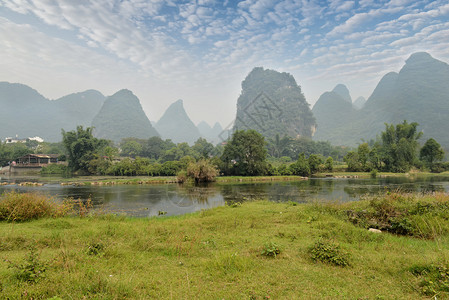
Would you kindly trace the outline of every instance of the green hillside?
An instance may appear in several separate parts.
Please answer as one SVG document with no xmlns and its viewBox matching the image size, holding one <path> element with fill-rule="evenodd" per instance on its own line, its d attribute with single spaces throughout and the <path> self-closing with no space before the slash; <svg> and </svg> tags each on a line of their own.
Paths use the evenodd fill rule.
<svg viewBox="0 0 449 300">
<path fill-rule="evenodd" d="M 130 90 L 123 89 L 111 96 L 107 97 L 101 109 L 92 121 L 92 126 L 94 126 L 94 135 L 99 138 L 109 139 L 115 141 L 119 141 L 124 138 L 131 137 L 147 139 L 153 136 L 160 136 L 151 124 L 142 108 L 139 100 Z"/>
<path fill-rule="evenodd" d="M 274 138 L 277 134 L 281 136 L 286 135 L 294 138 L 302 136 L 311 137 L 316 125 L 315 119 L 303 94 L 292 75 L 285 73 L 280 73 L 276 71 L 257 67 L 251 71 L 242 83 L 242 90 L 237 103 L 237 114 L 234 129 L 254 129 L 269 138 Z"/>
</svg>

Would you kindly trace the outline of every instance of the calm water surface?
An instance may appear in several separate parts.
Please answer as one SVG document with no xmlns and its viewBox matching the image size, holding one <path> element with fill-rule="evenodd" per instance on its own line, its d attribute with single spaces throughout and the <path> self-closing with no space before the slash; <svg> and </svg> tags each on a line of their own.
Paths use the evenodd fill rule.
<svg viewBox="0 0 449 300">
<path fill-rule="evenodd" d="M 169 215 L 178 215 L 223 205 L 227 202 L 242 201 L 254 199 L 267 199 L 271 201 L 284 202 L 290 201 L 299 202 L 306 202 L 314 199 L 334 201 L 354 201 L 367 194 L 375 194 L 389 190 L 398 190 L 406 192 L 449 192 L 449 177 L 438 177 L 396 177 L 372 179 L 342 179 L 336 178 L 314 179 L 296 182 L 275 182 L 220 184 L 212 184 L 198 187 L 174 184 L 152 185 L 125 185 L 103 186 L 62 186 L 56 183 L 45 183 L 45 178 L 40 177 L 12 178 L 0 177 L 0 182 L 7 182 L 11 185 L 0 186 L 0 193 L 11 190 L 26 192 L 37 191 L 61 200 L 70 197 L 83 200 L 91 198 L 95 208 L 110 212 L 142 217 L 157 215 L 161 212 L 165 212 Z M 39 181 L 45 184 L 40 187 L 23 187 L 16 184 L 22 181 Z"/>
</svg>

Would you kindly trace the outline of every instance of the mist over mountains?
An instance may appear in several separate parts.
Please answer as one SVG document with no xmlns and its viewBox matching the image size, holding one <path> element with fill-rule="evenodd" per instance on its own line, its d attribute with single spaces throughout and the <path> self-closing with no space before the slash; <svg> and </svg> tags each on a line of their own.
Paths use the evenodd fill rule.
<svg viewBox="0 0 449 300">
<path fill-rule="evenodd" d="M 174 143 L 186 142 L 192 145 L 201 135 L 198 129 L 190 119 L 187 114 L 184 108 L 183 104 L 183 100 L 180 99 L 170 105 L 162 116 L 156 124 L 155 126 L 157 131 L 161 134 L 162 139 L 171 139 Z"/>
<path fill-rule="evenodd" d="M 374 139 L 385 127 L 384 123 L 399 123 L 406 120 L 419 123 L 418 130 L 422 130 L 426 139 L 432 137 L 445 147 L 449 147 L 449 137 L 446 132 L 449 126 L 449 65 L 432 57 L 429 53 L 421 52 L 410 55 L 399 72 L 389 72 L 381 79 L 368 99 L 359 96 L 354 102 L 348 89 L 344 84 L 339 84 L 331 91 L 323 93 L 311 109 L 294 77 L 290 74 L 258 67 L 253 69 L 243 81 L 241 93 L 238 99 L 234 129 L 255 129 L 268 138 L 287 135 L 293 138 L 307 137 L 319 140 L 330 141 L 332 144 L 354 146 L 364 140 Z M 0 138 L 17 136 L 21 138 L 39 136 L 51 142 L 61 141 L 61 128 L 66 131 L 73 130 L 79 125 L 95 127 L 94 134 L 98 137 L 109 139 L 117 142 L 126 137 L 134 137 L 144 139 L 156 136 L 176 142 L 186 142 L 193 144 L 200 136 L 215 144 L 221 141 L 223 129 L 218 122 L 212 127 L 202 120 L 196 127 L 185 111 L 183 101 L 179 100 L 170 105 L 161 118 L 152 125 L 145 113 L 138 98 L 130 90 L 121 90 L 108 98 L 95 89 L 68 95 L 55 100 L 49 100 L 30 87 L 17 83 L 0 82 Z"/>
<path fill-rule="evenodd" d="M 109 139 L 118 142 L 123 138 L 132 137 L 143 139 L 147 139 L 153 136 L 159 136 L 158 132 L 154 129 L 142 108 L 139 99 L 130 91 L 125 89 L 119 91 L 113 95 L 106 98 L 103 105 L 98 113 L 92 120 L 92 125 L 94 128 L 94 135 L 100 138 Z"/>
<path fill-rule="evenodd" d="M 313 139 L 320 140 L 326 140 L 339 145 L 355 145 L 362 140 L 374 139 L 385 127 L 384 123 L 399 123 L 406 120 L 419 123 L 418 130 L 422 130 L 426 139 L 432 137 L 445 146 L 449 146 L 449 137 L 446 132 L 449 127 L 449 65 L 432 57 L 429 53 L 421 52 L 410 55 L 399 73 L 391 72 L 386 74 L 380 81 L 364 105 L 358 111 L 356 105 L 347 105 L 342 96 L 336 94 L 335 91 L 324 93 L 315 104 L 312 110 L 317 120 L 318 127 Z"/>
</svg>

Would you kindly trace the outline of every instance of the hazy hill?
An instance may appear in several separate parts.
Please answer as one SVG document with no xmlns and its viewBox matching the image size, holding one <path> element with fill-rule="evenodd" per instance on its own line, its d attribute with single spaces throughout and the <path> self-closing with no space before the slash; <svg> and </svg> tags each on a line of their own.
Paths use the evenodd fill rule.
<svg viewBox="0 0 449 300">
<path fill-rule="evenodd" d="M 352 98 L 348 89 L 344 84 L 339 84 L 331 91 L 334 92 L 341 96 L 345 101 L 352 104 Z"/>
<path fill-rule="evenodd" d="M 62 97 L 53 102 L 60 111 L 59 117 L 64 123 L 64 130 L 73 129 L 82 124 L 85 127 L 91 126 L 91 123 L 94 117 L 100 110 L 106 98 L 103 94 L 95 90 L 88 90 L 83 92 L 75 93 Z"/>
<path fill-rule="evenodd" d="M 393 72 L 385 75 L 380 81 L 362 109 L 352 112 L 351 117 L 338 113 L 341 118 L 347 118 L 352 122 L 335 122 L 327 125 L 331 130 L 318 134 L 322 120 L 318 122 L 317 134 L 314 138 L 318 140 L 328 140 L 333 143 L 355 145 L 362 139 L 368 139 L 375 138 L 385 127 L 384 123 L 398 123 L 406 120 L 420 124 L 418 129 L 424 132 L 424 139 L 432 137 L 447 148 L 449 144 L 449 136 L 447 132 L 449 125 L 449 78 L 449 65 L 432 57 L 427 53 L 420 53 L 412 54 L 398 74 Z"/>
<path fill-rule="evenodd" d="M 357 98 L 353 103 L 353 107 L 356 109 L 360 109 L 365 105 L 366 101 L 367 100 L 363 97 L 361 96 Z"/>
<path fill-rule="evenodd" d="M 33 89 L 25 85 L 16 83 L 0 82 L 0 137 L 4 138 L 17 135 L 21 138 L 39 136 L 43 138 L 47 141 L 60 141 L 62 137 L 61 134 L 61 129 L 68 130 L 73 130 L 78 125 L 90 126 L 92 118 L 98 111 L 104 99 L 103 95 L 97 91 L 91 90 L 80 93 L 70 95 L 53 101 L 46 98 Z"/>
<path fill-rule="evenodd" d="M 315 119 L 306 100 L 300 88 L 297 84 L 293 76 L 287 73 L 280 73 L 276 71 L 257 67 L 251 71 L 242 83 L 242 90 L 237 102 L 237 114 L 234 129 L 255 129 L 266 137 L 273 138 L 278 134 L 281 136 L 286 135 L 293 137 L 297 137 L 302 136 L 311 137 L 315 129 Z"/>
<path fill-rule="evenodd" d="M 312 110 L 317 122 L 317 128 L 313 139 L 322 140 L 326 140 L 330 136 L 334 136 L 335 127 L 341 127 L 351 123 L 354 116 L 354 111 L 349 93 L 346 86 L 339 84 L 333 91 L 322 94 L 314 106 Z M 337 144 L 341 144 L 345 141 L 339 136 L 334 138 L 332 141 Z M 343 95 L 346 96 L 346 99 L 341 95 L 343 90 L 344 91 Z M 336 89 L 341 92 L 337 94 Z"/>
<path fill-rule="evenodd" d="M 183 106 L 183 100 L 178 100 L 170 105 L 160 119 L 156 124 L 155 128 L 160 134 L 163 139 L 171 139 L 174 143 L 187 142 L 192 145 L 201 135 L 198 129 L 190 119 L 187 114 Z"/>
<path fill-rule="evenodd" d="M 223 137 L 220 137 L 220 133 L 221 134 L 223 130 L 221 125 L 217 122 L 215 123 L 213 127 L 212 127 L 207 123 L 205 121 L 201 121 L 197 126 L 198 129 L 202 137 L 206 138 L 210 143 L 216 144 L 220 142 Z"/>
<path fill-rule="evenodd" d="M 102 107 L 98 113 L 94 118 L 91 125 L 94 126 L 94 134 L 96 137 L 108 139 L 115 141 L 120 141 L 122 138 L 131 137 L 147 139 L 153 136 L 160 136 L 155 129 L 154 129 L 143 110 L 139 100 L 130 90 L 123 89 L 111 96 L 107 97 Z"/>
</svg>

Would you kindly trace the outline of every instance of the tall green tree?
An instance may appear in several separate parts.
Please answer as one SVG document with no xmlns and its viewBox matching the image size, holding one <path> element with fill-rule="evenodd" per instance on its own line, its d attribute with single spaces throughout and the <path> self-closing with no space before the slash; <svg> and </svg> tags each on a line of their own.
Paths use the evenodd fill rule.
<svg viewBox="0 0 449 300">
<path fill-rule="evenodd" d="M 264 175 L 267 169 L 267 164 L 266 159 L 267 151 L 265 147 L 265 141 L 263 136 L 255 130 L 237 130 L 226 145 L 223 154 L 221 158 L 225 166 L 225 173 L 232 175 L 253 176 Z"/>
<path fill-rule="evenodd" d="M 433 169 L 434 163 L 443 159 L 444 157 L 444 151 L 441 146 L 437 141 L 432 138 L 431 138 L 426 141 L 426 142 L 420 151 L 420 159 L 427 164 L 427 166 Z"/>
<path fill-rule="evenodd" d="M 94 159 L 96 154 L 102 149 L 109 145 L 109 141 L 102 139 L 98 139 L 93 137 L 92 133 L 93 127 L 88 127 L 85 129 L 81 126 L 77 126 L 76 130 L 66 132 L 62 129 L 63 143 L 69 156 L 67 157 L 69 169 L 72 171 L 81 171 L 89 174 L 89 165 L 90 161 Z"/>
<path fill-rule="evenodd" d="M 272 138 L 268 139 L 268 142 L 267 147 L 270 155 L 274 157 L 279 158 L 287 153 L 288 153 L 288 148 L 292 140 L 292 138 L 291 138 L 286 135 L 284 135 L 281 139 L 278 133 L 273 140 Z"/>
<path fill-rule="evenodd" d="M 396 125 L 390 124 L 386 124 L 386 129 L 381 135 L 382 144 L 381 149 L 381 155 L 385 170 L 395 172 L 407 172 L 415 164 L 417 157 L 418 139 L 421 137 L 422 133 L 417 131 L 418 123 L 414 122 L 409 124 L 406 120 L 404 122 Z"/>
<path fill-rule="evenodd" d="M 196 153 L 198 153 L 198 157 L 196 158 L 202 158 L 206 159 L 211 157 L 214 150 L 214 146 L 205 139 L 203 138 L 199 138 L 194 144 L 192 147 L 192 150 Z"/>
<path fill-rule="evenodd" d="M 290 171 L 292 175 L 304 176 L 308 176 L 311 174 L 309 165 L 308 161 L 305 157 L 305 156 L 304 152 L 298 155 L 298 160 L 289 166 L 289 171 Z"/>
<path fill-rule="evenodd" d="M 33 153 L 33 150 L 29 148 L 23 143 L 12 143 L 8 144 L 4 143 L 0 143 L 0 166 L 4 166 L 22 156 L 26 155 L 30 153 Z"/>
</svg>

